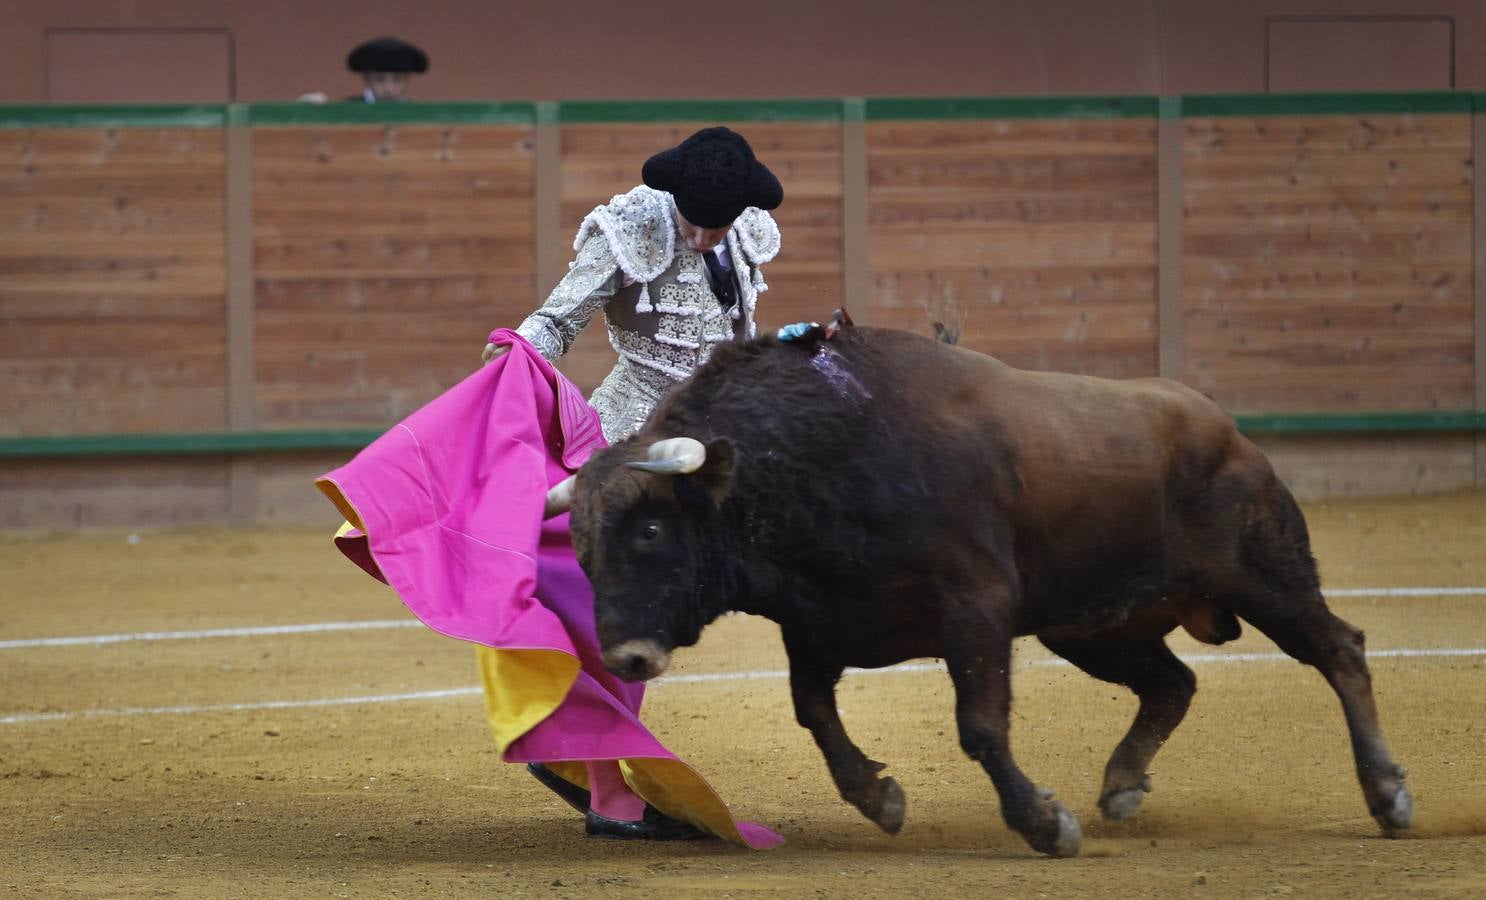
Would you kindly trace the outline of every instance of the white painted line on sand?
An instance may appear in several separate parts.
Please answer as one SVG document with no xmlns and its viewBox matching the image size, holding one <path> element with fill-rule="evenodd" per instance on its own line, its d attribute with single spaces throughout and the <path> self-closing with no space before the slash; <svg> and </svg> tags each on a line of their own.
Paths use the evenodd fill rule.
<svg viewBox="0 0 1486 900">
<path fill-rule="evenodd" d="M 151 632 L 47 638 L 0 640 L 0 650 L 60 646 L 92 646 L 144 641 L 188 640 L 230 637 L 251 637 L 358 630 L 417 628 L 422 624 L 415 619 L 375 620 L 214 629 L 190 631 Z M 1327 597 L 1422 597 L 1445 596 L 1486 596 L 1486 587 L 1403 587 L 1399 588 L 1365 588 L 1328 590 L 1324 592 Z"/>
<path fill-rule="evenodd" d="M 1486 587 L 1402 587 L 1396 588 L 1323 589 L 1323 595 L 1327 597 L 1420 597 L 1443 596 L 1486 596 Z"/>
<path fill-rule="evenodd" d="M 229 637 L 247 637 L 359 630 L 371 630 L 422 627 L 422 623 L 415 619 L 398 620 L 376 620 L 214 629 L 191 631 L 149 632 L 84 636 L 10 640 L 0 641 L 0 649 L 15 649 L 57 646 L 91 646 L 143 641 L 189 640 Z"/>
<path fill-rule="evenodd" d="M 1220 653 L 1178 654 L 1178 658 L 1190 665 L 1282 662 L 1295 660 L 1286 654 L 1279 652 L 1252 652 L 1248 653 Z M 1403 648 L 1367 651 L 1368 659 L 1414 658 L 1486 657 L 1486 647 L 1480 648 Z M 657 679 L 656 684 L 675 683 L 699 683 L 788 678 L 788 670 L 767 670 L 752 672 L 730 672 L 667 676 Z M 847 675 L 879 675 L 946 671 L 943 662 L 928 663 L 912 663 L 876 669 L 847 668 Z M 1070 663 L 1060 658 L 1052 657 L 1023 661 L 1015 665 L 1020 668 L 1068 667 Z"/>
<path fill-rule="evenodd" d="M 23 714 L 0 716 L 0 725 L 95 718 L 172 714 L 188 714 L 380 704 L 479 695 L 479 686 L 431 691 L 322 699 L 147 708 L 137 707 Z M 665 676 L 655 681 L 653 685 L 709 683 L 758 680 L 779 680 L 788 678 L 788 670 L 779 669 L 735 672 L 703 673 Z M 1486 657 L 1486 647 L 1467 648 L 1402 648 L 1368 651 L 1369 659 Z M 1288 655 L 1276 652 L 1259 653 L 1211 653 L 1178 655 L 1184 662 L 1195 665 L 1294 661 Z M 906 664 L 878 669 L 849 669 L 847 673 L 857 675 L 893 675 L 945 671 L 943 662 Z M 1059 658 L 1041 658 L 1018 663 L 1017 668 L 1065 667 L 1071 665 Z"/>
<path fill-rule="evenodd" d="M 482 691 L 477 687 L 461 688 L 411 693 L 290 701 L 272 701 L 248 703 L 145 708 L 137 707 L 13 715 L 0 717 L 0 724 L 17 724 L 29 722 L 129 716 L 175 714 L 190 714 L 277 709 L 288 709 L 373 704 L 475 695 Z"/>
</svg>

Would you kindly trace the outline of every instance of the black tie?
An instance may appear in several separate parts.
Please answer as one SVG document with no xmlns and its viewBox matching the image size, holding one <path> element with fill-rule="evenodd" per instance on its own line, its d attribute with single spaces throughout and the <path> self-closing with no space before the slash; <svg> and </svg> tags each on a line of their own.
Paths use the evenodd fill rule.
<svg viewBox="0 0 1486 900">
<path fill-rule="evenodd" d="M 730 309 L 736 301 L 735 283 L 730 271 L 723 268 L 721 263 L 713 250 L 708 250 L 703 255 L 708 271 L 710 283 L 714 293 L 723 309 Z"/>
</svg>

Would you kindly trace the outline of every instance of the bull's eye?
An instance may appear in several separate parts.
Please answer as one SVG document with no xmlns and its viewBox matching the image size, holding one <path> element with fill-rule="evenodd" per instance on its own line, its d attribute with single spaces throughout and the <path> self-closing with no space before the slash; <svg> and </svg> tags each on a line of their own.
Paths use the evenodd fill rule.
<svg viewBox="0 0 1486 900">
<path fill-rule="evenodd" d="M 658 524 L 652 522 L 645 525 L 640 529 L 640 536 L 642 540 L 648 541 L 652 541 L 656 539 L 660 536 L 660 528 Z"/>
</svg>

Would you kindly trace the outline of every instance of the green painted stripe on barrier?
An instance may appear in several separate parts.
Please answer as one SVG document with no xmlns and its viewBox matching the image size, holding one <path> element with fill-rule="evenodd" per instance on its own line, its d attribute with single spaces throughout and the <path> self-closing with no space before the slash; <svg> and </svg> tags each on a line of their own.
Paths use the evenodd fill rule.
<svg viewBox="0 0 1486 900">
<path fill-rule="evenodd" d="M 355 102 L 332 102 L 321 105 L 306 103 L 246 103 L 248 124 L 256 126 L 400 124 L 532 124 L 536 117 L 536 104 L 529 102 L 411 102 L 371 104 Z"/>
<path fill-rule="evenodd" d="M 620 123 L 717 122 L 780 122 L 839 121 L 842 116 L 842 101 L 838 99 L 783 99 L 773 100 L 699 99 L 695 100 L 605 101 L 565 101 L 559 104 L 559 121 L 565 124 Z"/>
<path fill-rule="evenodd" d="M 327 430 L 138 434 L 110 434 L 71 436 L 0 437 L 0 458 L 35 458 L 176 455 L 219 455 L 276 451 L 359 450 L 384 433 L 386 429 L 333 429 Z"/>
<path fill-rule="evenodd" d="M 1472 111 L 1473 99 L 1471 94 L 1462 92 L 1421 92 L 1414 93 L 1245 94 L 1219 95 L 1188 95 L 1181 98 L 1182 114 L 1187 117 L 1402 114 L 1467 114 Z"/>
<path fill-rule="evenodd" d="M 40 458 L 171 455 L 215 455 L 291 451 L 359 450 L 387 431 L 381 428 L 274 431 L 12 437 L 0 438 L 0 458 Z M 1486 431 L 1486 412 L 1464 411 L 1426 412 L 1240 414 L 1235 417 L 1241 431 L 1250 434 L 1318 435 L 1346 433 L 1437 433 Z"/>
<path fill-rule="evenodd" d="M 1467 114 L 1475 110 L 1486 111 L 1486 93 L 1450 92 L 1408 93 L 1242 94 L 1189 95 L 1180 97 L 1128 96 L 912 97 L 866 99 L 867 120 L 983 120 L 1033 118 L 1082 118 L 1406 114 Z M 321 105 L 293 102 L 216 105 L 0 105 L 0 128 L 108 128 L 153 127 L 216 128 L 231 123 L 264 126 L 389 124 L 532 124 L 537 118 L 537 103 L 523 101 L 501 102 L 451 101 L 374 104 L 340 101 Z M 584 100 L 556 103 L 560 123 L 651 123 L 729 121 L 756 122 L 840 121 L 846 100 L 842 98 L 809 99 Z"/>
<path fill-rule="evenodd" d="M 1486 431 L 1486 412 L 1464 411 L 1410 412 L 1263 414 L 1237 414 L 1235 418 L 1242 432 L 1254 434 L 1410 433 Z"/>
<path fill-rule="evenodd" d="M 1073 118 L 1125 118 L 1156 117 L 1158 98 L 1150 96 L 1049 96 L 1042 97 L 869 98 L 865 107 L 868 121 L 900 120 L 1019 119 Z"/>
<path fill-rule="evenodd" d="M 131 105 L 125 106 L 52 104 L 48 105 L 0 105 L 0 128 L 14 129 L 89 128 L 221 128 L 226 120 L 226 107 L 219 105 Z"/>
</svg>

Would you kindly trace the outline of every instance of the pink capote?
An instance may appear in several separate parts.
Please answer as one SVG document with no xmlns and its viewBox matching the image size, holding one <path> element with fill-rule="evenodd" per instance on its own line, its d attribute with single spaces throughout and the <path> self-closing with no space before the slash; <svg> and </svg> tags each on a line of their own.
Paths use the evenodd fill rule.
<svg viewBox="0 0 1486 900">
<path fill-rule="evenodd" d="M 733 821 L 718 797 L 688 765 L 643 765 L 643 760 L 680 762 L 638 719 L 644 685 L 626 683 L 604 670 L 595 631 L 591 588 L 572 551 L 566 514 L 543 521 L 544 494 L 604 445 L 598 417 L 577 388 L 514 331 L 502 328 L 491 339 L 512 349 L 426 405 L 364 449 L 351 462 L 324 475 L 318 485 L 357 527 L 336 539 L 343 552 L 365 570 L 391 586 L 416 617 L 441 634 L 499 650 L 553 651 L 576 658 L 581 665 L 558 706 L 501 747 L 506 762 L 625 760 L 641 794 L 666 811 L 757 849 L 775 845 L 783 839 L 763 826 Z M 531 703 L 517 713 L 533 719 Z M 488 697 L 504 696 L 487 682 Z"/>
</svg>

